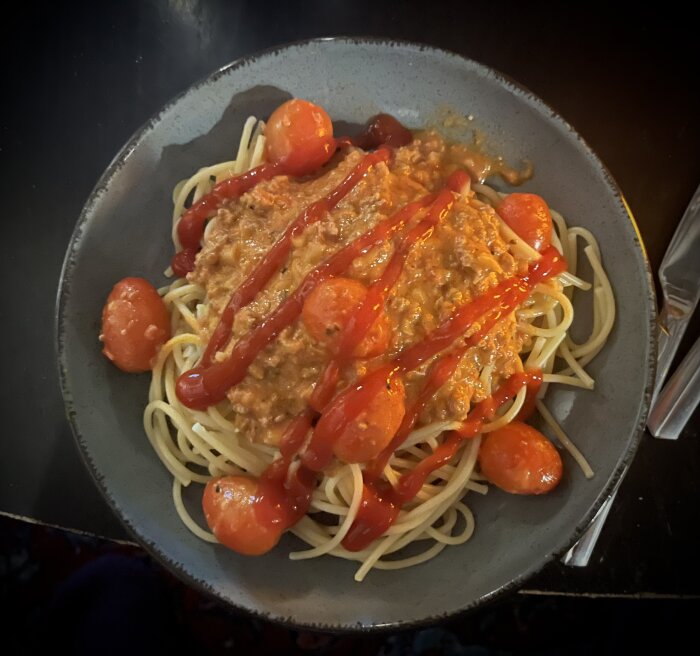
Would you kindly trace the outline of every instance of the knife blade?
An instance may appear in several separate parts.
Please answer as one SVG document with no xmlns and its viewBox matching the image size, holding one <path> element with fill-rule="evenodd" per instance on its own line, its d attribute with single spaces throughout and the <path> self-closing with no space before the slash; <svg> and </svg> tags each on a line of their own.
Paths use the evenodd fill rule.
<svg viewBox="0 0 700 656">
<path fill-rule="evenodd" d="M 648 422 L 649 429 L 654 436 L 666 439 L 677 439 L 700 402 L 700 339 L 699 337 L 682 362 L 659 394 L 653 410 L 649 415 Z"/>
</svg>

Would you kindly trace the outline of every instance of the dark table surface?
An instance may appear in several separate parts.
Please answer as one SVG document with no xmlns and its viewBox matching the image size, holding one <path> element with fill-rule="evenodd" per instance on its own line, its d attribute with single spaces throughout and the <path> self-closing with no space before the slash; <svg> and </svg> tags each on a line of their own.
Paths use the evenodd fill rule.
<svg viewBox="0 0 700 656">
<path fill-rule="evenodd" d="M 309 37 L 341 34 L 383 36 L 420 41 L 454 50 L 500 70 L 530 88 L 569 121 L 606 163 L 624 192 L 637 220 L 655 271 L 700 177 L 700 79 L 693 19 L 669 5 L 628 13 L 612 10 L 578 12 L 532 3 L 411 3 L 347 0 L 269 2 L 181 0 L 127 1 L 117 3 L 52 3 L 41 9 L 34 3 L 14 3 L 3 17 L 0 42 L 5 79 L 0 114 L 0 180 L 3 204 L 2 278 L 13 285 L 2 319 L 7 361 L 1 395 L 5 429 L 0 464 L 0 512 L 120 539 L 128 536 L 100 496 L 81 461 L 64 415 L 56 374 L 53 333 L 54 302 L 63 255 L 81 207 L 101 172 L 128 137 L 169 99 L 215 69 L 239 57 L 273 45 Z M 525 588 L 558 593 L 629 595 L 700 595 L 700 567 L 697 555 L 697 522 L 700 517 L 700 451 L 698 440 L 698 412 L 677 442 L 657 441 L 646 434 L 609 517 L 590 566 L 574 570 L 554 561 L 528 583 Z M 699 332 L 697 316 L 680 351 L 685 352 Z"/>
</svg>

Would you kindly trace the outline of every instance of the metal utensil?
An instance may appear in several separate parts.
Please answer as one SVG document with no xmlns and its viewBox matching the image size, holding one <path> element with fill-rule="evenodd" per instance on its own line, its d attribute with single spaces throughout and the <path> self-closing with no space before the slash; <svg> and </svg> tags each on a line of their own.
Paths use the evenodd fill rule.
<svg viewBox="0 0 700 656">
<path fill-rule="evenodd" d="M 676 440 L 700 401 L 700 338 L 698 338 L 692 348 L 659 394 L 653 409 L 649 416 L 647 424 L 654 437 Z"/>
<path fill-rule="evenodd" d="M 700 364 L 700 346 L 697 342 L 667 386 L 660 395 L 661 389 L 688 323 L 700 299 L 700 187 L 697 188 L 676 230 L 659 269 L 659 277 L 663 298 L 663 305 L 659 318 L 659 330 L 656 378 L 647 427 L 656 438 L 676 439 L 698 402 L 700 375 L 698 371 Z M 613 491 L 605 501 L 578 542 L 564 556 L 561 561 L 567 565 L 577 567 L 587 566 L 622 480 L 622 475 Z"/>
<path fill-rule="evenodd" d="M 581 537 L 566 553 L 562 558 L 563 564 L 574 567 L 585 567 L 589 562 L 616 495 L 624 477 L 620 476 L 615 486 L 610 494 L 600 507 L 590 524 Z"/>
<path fill-rule="evenodd" d="M 650 416 L 653 412 L 656 401 L 688 323 L 700 299 L 700 186 L 690 202 L 673 237 L 659 269 L 659 279 L 663 296 L 663 305 L 659 318 L 659 334 L 656 381 L 650 409 Z M 657 437 L 664 437 L 656 434 L 650 427 L 651 432 Z"/>
</svg>

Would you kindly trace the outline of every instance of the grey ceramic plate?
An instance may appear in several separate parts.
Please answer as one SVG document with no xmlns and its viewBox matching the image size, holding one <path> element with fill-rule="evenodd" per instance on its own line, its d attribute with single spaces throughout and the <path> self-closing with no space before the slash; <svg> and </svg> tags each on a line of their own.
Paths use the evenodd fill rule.
<svg viewBox="0 0 700 656">
<path fill-rule="evenodd" d="M 603 166 L 574 130 L 532 94 L 485 67 L 447 52 L 407 43 L 346 39 L 327 39 L 291 45 L 233 63 L 179 96 L 137 132 L 102 176 L 79 218 L 65 261 L 58 306 L 59 367 L 68 415 L 87 463 L 106 499 L 142 544 L 176 573 L 236 606 L 268 618 L 316 628 L 353 629 L 434 621 L 473 606 L 517 585 L 573 542 L 630 460 L 644 422 L 652 376 L 654 303 L 649 271 L 636 229 L 618 190 Z M 353 581 L 354 564 L 331 558 L 292 562 L 286 558 L 296 539 L 287 536 L 271 554 L 255 559 L 241 557 L 223 548 L 199 541 L 181 523 L 172 505 L 170 477 L 152 451 L 142 429 L 142 410 L 147 398 L 147 377 L 122 374 L 102 357 L 97 339 L 101 307 L 113 283 L 127 275 L 141 275 L 159 284 L 171 254 L 170 231 L 171 193 L 174 184 L 204 164 L 230 158 L 247 115 L 267 117 L 273 108 L 293 94 L 322 104 L 335 120 L 360 124 L 377 111 L 389 112 L 409 126 L 422 126 L 445 104 L 475 116 L 491 147 L 511 162 L 532 159 L 537 174 L 525 187 L 542 195 L 571 221 L 595 232 L 617 297 L 618 319 L 607 347 L 590 368 L 598 382 L 595 392 L 552 390 L 548 403 L 593 465 L 597 476 L 588 482 L 569 460 L 564 484 L 545 498 L 520 498 L 495 491 L 470 501 L 478 522 L 474 538 L 464 546 L 449 548 L 429 563 L 399 572 L 374 571 L 361 585 Z M 189 501 L 196 507 L 197 491 Z"/>
</svg>

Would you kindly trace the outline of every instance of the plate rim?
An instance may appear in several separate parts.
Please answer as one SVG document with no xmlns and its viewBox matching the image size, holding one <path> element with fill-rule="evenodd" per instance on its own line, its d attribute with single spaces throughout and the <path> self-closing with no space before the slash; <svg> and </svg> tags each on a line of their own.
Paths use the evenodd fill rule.
<svg viewBox="0 0 700 656">
<path fill-rule="evenodd" d="M 555 110 L 531 90 L 499 70 L 450 49 L 410 40 L 364 36 L 327 36 L 290 41 L 244 55 L 214 70 L 175 95 L 137 128 L 108 164 L 85 201 L 69 240 L 59 276 L 54 315 L 54 345 L 60 386 L 66 416 L 81 457 L 103 498 L 128 532 L 149 555 L 189 585 L 235 609 L 263 620 L 276 622 L 289 628 L 342 633 L 370 633 L 402 629 L 414 629 L 460 616 L 491 603 L 520 588 L 524 582 L 539 572 L 550 562 L 564 555 L 581 536 L 618 483 L 626 474 L 640 444 L 646 423 L 656 371 L 657 343 L 657 303 L 652 271 L 643 239 L 630 207 L 610 171 L 587 141 Z M 146 134 L 156 126 L 163 115 L 188 94 L 212 83 L 221 77 L 264 57 L 277 54 L 296 47 L 306 47 L 325 43 L 353 45 L 398 46 L 420 52 L 429 51 L 459 59 L 548 114 L 550 120 L 556 122 L 578 141 L 601 173 L 613 196 L 618 199 L 636 237 L 636 247 L 640 253 L 645 272 L 645 299 L 649 306 L 649 353 L 645 368 L 649 375 L 640 406 L 639 421 L 631 432 L 628 448 L 623 451 L 614 470 L 589 510 L 577 524 L 576 529 L 562 548 L 548 555 L 502 586 L 457 609 L 418 619 L 380 623 L 328 624 L 304 622 L 240 605 L 221 594 L 210 584 L 195 577 L 183 564 L 171 559 L 153 542 L 144 536 L 113 497 L 103 475 L 92 460 L 88 443 L 78 427 L 77 416 L 68 379 L 65 345 L 66 327 L 66 305 L 70 296 L 77 255 L 83 234 L 93 209 L 107 189 L 112 179 Z"/>
</svg>

